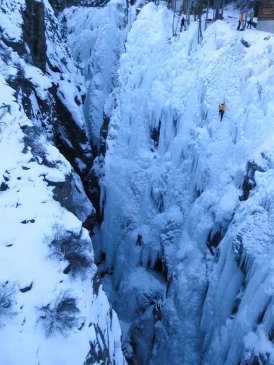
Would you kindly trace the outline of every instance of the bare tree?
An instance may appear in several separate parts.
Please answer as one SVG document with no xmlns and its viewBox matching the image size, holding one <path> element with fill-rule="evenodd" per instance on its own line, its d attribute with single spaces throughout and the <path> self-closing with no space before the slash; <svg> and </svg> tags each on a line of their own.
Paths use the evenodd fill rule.
<svg viewBox="0 0 274 365">
<path fill-rule="evenodd" d="M 192 9 L 194 16 L 194 20 L 198 19 L 198 43 L 200 43 L 201 42 L 203 38 L 202 31 L 202 16 L 204 8 L 205 7 L 204 0 L 200 0 L 196 2 L 195 5 L 192 5 Z"/>
</svg>

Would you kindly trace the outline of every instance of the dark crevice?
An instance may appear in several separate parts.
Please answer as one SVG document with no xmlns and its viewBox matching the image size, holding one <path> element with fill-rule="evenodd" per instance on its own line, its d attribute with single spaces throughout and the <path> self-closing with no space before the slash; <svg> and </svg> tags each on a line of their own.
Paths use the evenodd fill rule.
<svg viewBox="0 0 274 365">
<path fill-rule="evenodd" d="M 151 133 L 150 131 L 150 136 L 152 143 L 152 145 L 151 150 L 153 151 L 157 149 L 158 149 L 160 136 L 161 122 L 160 120 L 159 123 L 157 127 L 152 128 Z"/>
<path fill-rule="evenodd" d="M 209 233 L 207 241 L 209 246 L 212 247 L 217 247 L 221 241 L 224 235 L 223 231 L 222 230 L 218 230 L 218 231 L 211 232 Z"/>
<path fill-rule="evenodd" d="M 241 197 L 239 198 L 241 202 L 242 201 L 246 201 L 248 198 L 251 190 L 255 188 L 256 187 L 255 174 L 256 171 L 264 172 L 264 170 L 253 161 L 248 161 L 245 174 L 244 179 L 242 186 L 243 193 Z"/>
<path fill-rule="evenodd" d="M 110 123 L 110 117 L 105 114 L 104 114 L 103 118 L 103 122 L 102 126 L 100 130 L 100 149 L 99 154 L 101 153 L 105 158 L 106 151 L 107 149 L 106 138 L 107 140 L 109 121 Z"/>
<path fill-rule="evenodd" d="M 166 282 L 168 279 L 168 274 L 166 266 L 162 259 L 158 256 L 155 263 L 152 268 L 152 270 L 160 274 L 165 280 Z"/>
</svg>

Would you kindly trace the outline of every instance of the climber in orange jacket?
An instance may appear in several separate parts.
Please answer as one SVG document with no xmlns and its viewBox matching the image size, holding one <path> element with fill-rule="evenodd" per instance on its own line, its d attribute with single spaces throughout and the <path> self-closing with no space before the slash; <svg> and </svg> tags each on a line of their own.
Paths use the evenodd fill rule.
<svg viewBox="0 0 274 365">
<path fill-rule="evenodd" d="M 243 13 L 240 13 L 239 17 L 239 21 L 238 25 L 237 30 L 240 30 L 242 24 L 244 19 L 243 18 Z"/>
<path fill-rule="evenodd" d="M 224 101 L 223 104 L 222 102 L 219 106 L 219 109 L 220 121 L 222 121 L 223 117 L 226 107 L 226 105 Z"/>
</svg>

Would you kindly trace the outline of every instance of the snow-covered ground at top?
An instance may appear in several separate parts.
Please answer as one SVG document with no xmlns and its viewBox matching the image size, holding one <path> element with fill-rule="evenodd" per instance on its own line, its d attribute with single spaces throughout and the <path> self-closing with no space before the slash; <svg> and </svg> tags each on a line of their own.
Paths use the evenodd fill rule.
<svg viewBox="0 0 274 365">
<path fill-rule="evenodd" d="M 22 19 L 25 1 L 1 1 L 0 8 L 1 36 L 0 41 L 0 223 L 0 365 L 53 365 L 100 364 L 104 361 L 109 364 L 124 364 L 120 341 L 121 331 L 117 316 L 113 311 L 102 288 L 94 263 L 92 244 L 88 232 L 81 224 L 95 211 L 84 191 L 80 178 L 54 144 L 52 137 L 54 127 L 58 125 L 52 91 L 54 86 L 61 101 L 69 110 L 76 125 L 85 128 L 85 122 L 81 103 L 82 81 L 60 33 L 58 22 L 47 0 L 44 0 L 48 62 L 52 63 L 45 74 L 33 64 L 28 47 L 23 45 Z M 62 188 L 65 196 L 61 200 Z"/>
<path fill-rule="evenodd" d="M 149 3 L 142 8 L 127 37 L 125 52 L 120 59 L 119 75 L 109 127 L 102 197 L 104 216 L 100 239 L 106 257 L 105 268 L 114 274 L 105 276 L 105 287 L 122 323 L 125 348 L 130 359 L 133 344 L 138 363 L 156 365 L 220 364 L 246 364 L 256 361 L 274 364 L 273 331 L 273 224 L 274 108 L 273 104 L 274 90 L 274 39 L 271 34 L 249 29 L 237 31 L 238 11 L 231 8 L 224 10 L 224 20 L 208 25 L 201 43 L 197 42 L 198 22 L 192 20 L 188 29 L 172 37 L 172 13 L 162 4 Z M 222 122 L 218 114 L 218 104 L 225 101 L 227 106 Z M 143 237 L 137 241 L 138 233 Z"/>
</svg>

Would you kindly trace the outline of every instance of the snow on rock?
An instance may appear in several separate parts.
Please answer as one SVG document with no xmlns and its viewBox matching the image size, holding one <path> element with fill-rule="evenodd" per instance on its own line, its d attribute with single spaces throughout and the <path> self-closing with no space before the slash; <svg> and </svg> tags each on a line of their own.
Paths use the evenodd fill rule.
<svg viewBox="0 0 274 365">
<path fill-rule="evenodd" d="M 2 0 L 0 7 L 1 11 L 0 15 L 1 31 L 3 32 L 3 36 L 10 42 L 22 42 L 22 26 L 23 22 L 21 13 L 25 4 L 24 0 L 18 0 L 15 2 L 11 2 L 8 0 Z"/>
<path fill-rule="evenodd" d="M 106 257 L 101 269 L 106 273 L 105 286 L 109 296 L 122 321 L 123 335 L 128 358 L 137 360 L 139 364 L 224 364 L 273 363 L 273 262 L 272 258 L 273 228 L 272 219 L 273 207 L 273 132 L 274 110 L 273 61 L 274 39 L 254 30 L 236 31 L 237 22 L 232 9 L 226 9 L 224 21 L 218 21 L 208 27 L 201 43 L 197 43 L 197 23 L 192 21 L 187 31 L 172 38 L 172 15 L 165 5 L 150 3 L 143 7 L 128 35 L 125 52 L 120 59 L 118 87 L 114 93 L 115 107 L 110 118 L 102 193 L 104 217 L 100 238 L 103 253 Z M 219 121 L 218 104 L 225 99 L 227 107 L 223 120 Z M 251 45 L 248 49 L 241 41 L 242 37 Z"/>
<path fill-rule="evenodd" d="M 12 2 L 2 0 L 0 8 L 1 29 L 0 40 L 0 150 L 1 156 L 0 165 L 0 321 L 1 365 L 32 365 L 121 364 L 125 363 L 121 349 L 121 332 L 117 317 L 113 311 L 100 284 L 100 277 L 94 264 L 93 251 L 89 234 L 83 226 L 89 216 L 94 214 L 94 209 L 87 196 L 80 178 L 65 157 L 67 151 L 60 136 L 66 136 L 68 149 L 71 145 L 70 157 L 80 165 L 77 172 L 85 170 L 81 166 L 90 159 L 90 148 L 85 131 L 85 123 L 80 100 L 82 93 L 75 66 L 59 32 L 59 25 L 47 0 L 37 2 L 16 0 Z M 25 34 L 26 29 L 33 29 L 36 20 L 35 11 L 39 8 L 39 16 L 44 15 L 41 31 L 47 43 L 46 50 L 33 48 L 33 38 Z M 39 53 L 47 50 L 47 57 L 42 63 Z M 68 124 L 75 136 L 75 141 L 67 133 Z M 33 6 L 34 14 L 23 11 Z M 72 155 L 73 147 L 78 154 Z M 45 60 L 46 68 L 41 66 Z"/>
</svg>

